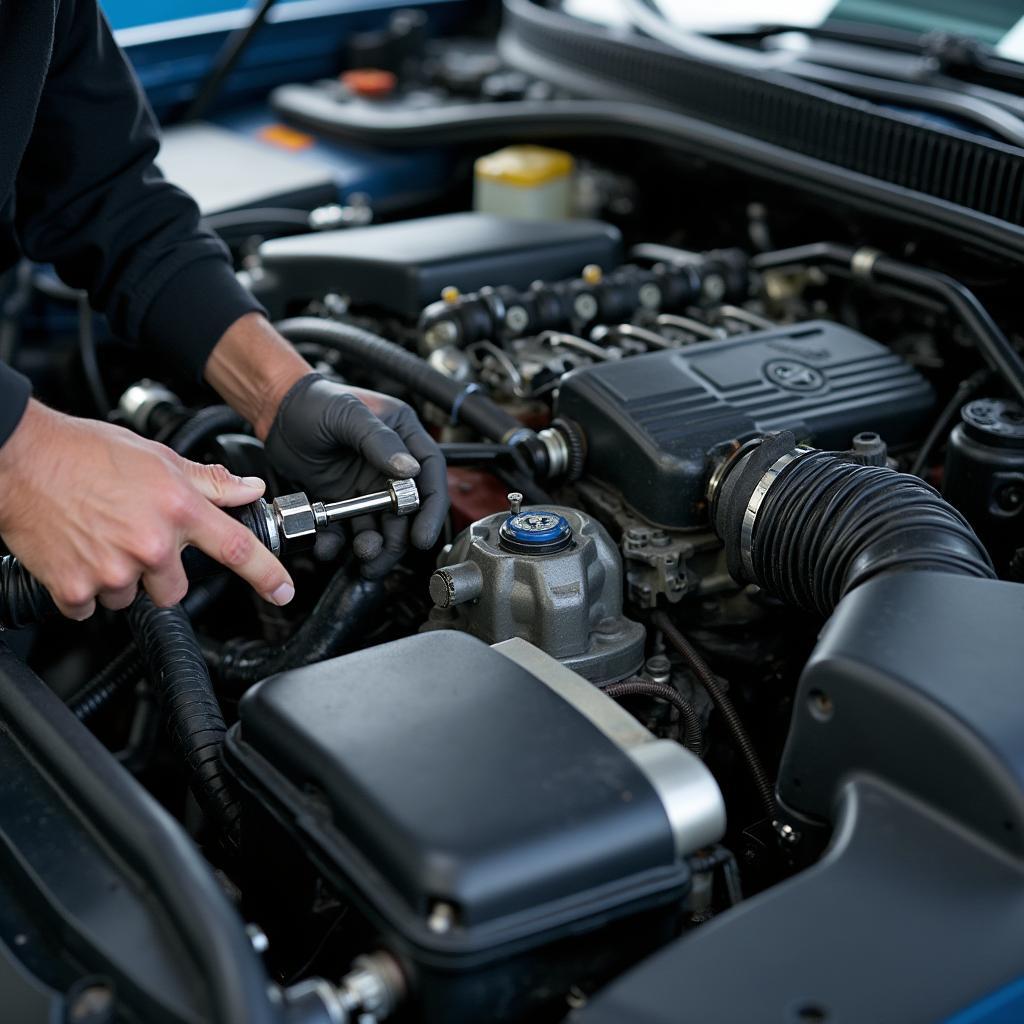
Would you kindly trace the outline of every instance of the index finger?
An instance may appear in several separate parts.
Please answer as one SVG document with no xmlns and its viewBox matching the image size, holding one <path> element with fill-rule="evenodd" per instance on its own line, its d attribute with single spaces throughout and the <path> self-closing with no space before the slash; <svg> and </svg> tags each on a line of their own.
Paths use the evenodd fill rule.
<svg viewBox="0 0 1024 1024">
<path fill-rule="evenodd" d="M 226 513 L 209 502 L 202 502 L 200 510 L 187 532 L 186 540 L 247 581 L 259 595 L 269 602 L 280 606 L 289 603 L 294 596 L 295 590 L 291 577 L 279 560 L 257 540 L 254 534 Z"/>
</svg>

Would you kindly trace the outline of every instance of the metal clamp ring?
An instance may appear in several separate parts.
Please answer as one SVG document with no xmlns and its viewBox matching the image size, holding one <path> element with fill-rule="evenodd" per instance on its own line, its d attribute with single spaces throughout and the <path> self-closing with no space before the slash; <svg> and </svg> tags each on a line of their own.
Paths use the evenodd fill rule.
<svg viewBox="0 0 1024 1024">
<path fill-rule="evenodd" d="M 458 425 L 460 412 L 463 402 L 472 394 L 482 390 L 479 384 L 474 383 L 470 383 L 456 396 L 452 404 L 450 420 L 452 425 Z"/>
<path fill-rule="evenodd" d="M 766 470 L 755 487 L 745 509 L 741 526 L 741 557 L 743 568 L 749 580 L 755 579 L 752 557 L 753 534 L 758 512 L 766 497 L 768 492 L 783 470 L 789 465 L 815 450 L 808 446 L 800 446 L 781 457 Z"/>
</svg>

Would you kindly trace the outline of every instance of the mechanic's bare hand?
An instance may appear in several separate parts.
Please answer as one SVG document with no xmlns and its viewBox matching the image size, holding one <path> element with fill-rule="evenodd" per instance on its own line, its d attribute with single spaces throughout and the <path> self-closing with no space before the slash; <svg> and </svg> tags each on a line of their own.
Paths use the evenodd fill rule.
<svg viewBox="0 0 1024 1024">
<path fill-rule="evenodd" d="M 248 530 L 218 508 L 246 504 L 260 497 L 265 486 L 260 479 L 235 477 L 222 467 L 196 464 L 179 457 L 168 448 L 113 425 L 65 416 L 32 401 L 14 433 L 0 449 L 0 535 L 9 548 L 49 591 L 61 611 L 70 618 L 85 619 L 93 613 L 96 601 L 113 610 L 129 606 L 141 582 L 156 604 L 166 606 L 182 600 L 189 586 L 180 558 L 183 547 L 194 545 L 244 578 L 267 600 L 282 606 L 294 596 L 294 586 L 285 568 Z"/>
<path fill-rule="evenodd" d="M 416 477 L 422 505 L 415 516 L 407 518 L 391 515 L 358 517 L 352 521 L 354 554 L 363 562 L 363 575 L 370 579 L 385 575 L 400 559 L 410 538 L 415 547 L 428 550 L 437 541 L 448 511 L 447 471 L 442 453 L 407 403 L 378 393 L 342 385 L 310 372 L 293 385 L 281 402 L 266 441 L 266 451 L 277 471 L 304 486 L 317 501 L 337 500 L 383 489 L 387 479 Z"/>
</svg>

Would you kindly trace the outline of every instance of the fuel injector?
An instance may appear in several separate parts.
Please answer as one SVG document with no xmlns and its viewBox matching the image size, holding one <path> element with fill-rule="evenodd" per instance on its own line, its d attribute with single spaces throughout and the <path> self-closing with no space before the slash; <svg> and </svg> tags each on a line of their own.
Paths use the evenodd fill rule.
<svg viewBox="0 0 1024 1024">
<path fill-rule="evenodd" d="M 262 498 L 248 505 L 228 511 L 244 525 L 251 530 L 270 551 L 277 556 L 310 547 L 314 544 L 318 532 L 332 524 L 361 515 L 384 511 L 402 517 L 416 512 L 420 505 L 418 490 L 413 479 L 389 480 L 386 490 L 334 502 L 313 502 L 302 492 L 285 495 L 269 501 Z"/>
</svg>

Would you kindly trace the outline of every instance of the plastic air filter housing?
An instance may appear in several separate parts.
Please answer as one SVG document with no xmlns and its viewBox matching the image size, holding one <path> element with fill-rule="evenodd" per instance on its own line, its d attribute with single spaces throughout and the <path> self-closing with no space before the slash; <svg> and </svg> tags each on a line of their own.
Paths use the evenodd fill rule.
<svg viewBox="0 0 1024 1024">
<path fill-rule="evenodd" d="M 674 529 L 696 528 L 707 522 L 704 501 L 712 453 L 729 443 L 788 428 L 798 439 L 824 449 L 848 449 L 852 436 L 862 431 L 877 431 L 891 446 L 910 440 L 923 429 L 934 403 L 934 393 L 924 377 L 886 347 L 840 325 L 822 321 L 757 332 L 727 341 L 702 342 L 684 349 L 659 352 L 573 371 L 561 385 L 556 412 L 580 424 L 588 440 L 587 475 L 617 489 L 636 512 L 651 522 Z"/>
<path fill-rule="evenodd" d="M 295 842 L 293 859 L 267 868 L 279 880 L 297 876 L 306 857 L 340 896 L 361 911 L 372 948 L 384 948 L 400 960 L 421 1020 L 451 1023 L 513 1020 L 544 1000 L 562 1000 L 569 987 L 640 956 L 670 935 L 680 899 L 690 884 L 685 855 L 722 836 L 725 822 L 721 792 L 701 761 L 677 744 L 657 739 L 593 685 L 518 638 L 494 648 L 458 631 L 425 633 L 269 678 L 245 695 L 228 742 L 228 763 L 250 794 L 247 841 L 264 868 L 281 830 Z"/>
</svg>

